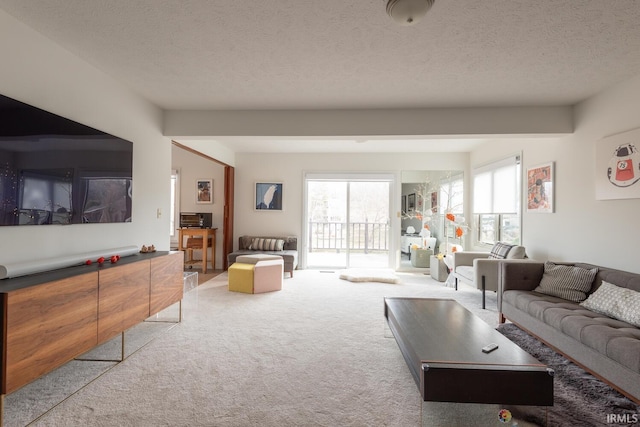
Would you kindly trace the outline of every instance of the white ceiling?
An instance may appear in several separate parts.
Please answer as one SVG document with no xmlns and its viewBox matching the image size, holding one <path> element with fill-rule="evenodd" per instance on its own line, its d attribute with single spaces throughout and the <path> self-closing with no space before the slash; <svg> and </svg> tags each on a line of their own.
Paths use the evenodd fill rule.
<svg viewBox="0 0 640 427">
<path fill-rule="evenodd" d="M 0 0 L 0 8 L 100 69 L 165 110 L 354 109 L 573 105 L 616 83 L 640 74 L 640 2 L 635 0 L 437 0 L 425 19 L 411 27 L 398 26 L 386 14 L 384 0 L 108 0 Z M 464 150 L 475 141 L 467 141 Z"/>
</svg>

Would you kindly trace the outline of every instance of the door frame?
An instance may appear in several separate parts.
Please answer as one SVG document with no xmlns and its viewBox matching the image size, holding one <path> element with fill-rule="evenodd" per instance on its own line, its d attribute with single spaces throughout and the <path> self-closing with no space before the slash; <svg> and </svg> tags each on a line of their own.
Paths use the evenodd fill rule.
<svg viewBox="0 0 640 427">
<path fill-rule="evenodd" d="M 233 251 L 233 242 L 234 238 L 233 234 L 234 220 L 234 197 L 235 169 L 234 167 L 217 159 L 213 158 L 176 141 L 172 139 L 172 144 L 195 155 L 199 156 L 218 164 L 224 166 L 224 204 L 223 209 L 222 248 L 222 265 L 225 272 L 228 268 L 228 259 L 227 255 Z"/>
<path fill-rule="evenodd" d="M 312 171 L 314 172 L 306 171 L 303 173 L 302 222 L 301 242 L 299 242 L 299 264 L 302 269 L 307 268 L 307 259 L 309 236 L 309 231 L 307 225 L 309 220 L 308 205 L 308 191 L 307 180 L 314 180 L 357 181 L 377 181 L 384 180 L 389 182 L 389 225 L 390 223 L 389 235 L 388 268 L 397 269 L 399 265 L 399 261 L 400 257 L 398 247 L 400 238 L 395 236 L 400 234 L 400 195 L 401 186 L 400 172 L 390 172 L 386 171 L 378 172 L 373 171 L 353 172 L 326 171 L 324 172 Z"/>
</svg>

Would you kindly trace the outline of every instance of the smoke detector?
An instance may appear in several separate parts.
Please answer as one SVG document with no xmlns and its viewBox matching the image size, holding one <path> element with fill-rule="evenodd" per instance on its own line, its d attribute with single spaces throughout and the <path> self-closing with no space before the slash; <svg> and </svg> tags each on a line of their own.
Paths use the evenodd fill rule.
<svg viewBox="0 0 640 427">
<path fill-rule="evenodd" d="M 409 26 L 414 24 L 420 20 L 428 11 L 432 6 L 435 0 L 388 0 L 386 7 L 386 10 L 389 16 L 397 23 L 404 26 Z"/>
</svg>

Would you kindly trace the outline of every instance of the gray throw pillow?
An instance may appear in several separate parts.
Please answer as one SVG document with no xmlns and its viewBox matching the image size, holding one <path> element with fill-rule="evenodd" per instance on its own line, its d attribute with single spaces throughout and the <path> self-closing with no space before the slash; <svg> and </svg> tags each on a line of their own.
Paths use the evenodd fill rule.
<svg viewBox="0 0 640 427">
<path fill-rule="evenodd" d="M 533 291 L 545 294 L 558 297 L 575 302 L 580 302 L 586 299 L 586 293 L 590 291 L 594 280 L 598 270 L 597 268 L 589 269 L 565 265 L 557 265 L 551 262 L 547 261 L 544 266 L 544 273 L 539 286 Z"/>
</svg>

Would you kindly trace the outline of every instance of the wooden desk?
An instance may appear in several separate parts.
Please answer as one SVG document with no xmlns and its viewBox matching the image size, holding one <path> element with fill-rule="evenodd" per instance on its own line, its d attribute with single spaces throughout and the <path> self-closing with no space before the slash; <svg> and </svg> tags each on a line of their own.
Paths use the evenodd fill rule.
<svg viewBox="0 0 640 427">
<path fill-rule="evenodd" d="M 216 245 L 216 232 L 217 228 L 179 228 L 179 251 L 185 251 L 184 242 L 184 237 L 202 238 L 202 250 L 203 254 L 202 265 L 202 273 L 206 275 L 207 269 L 207 263 L 208 247 L 209 238 L 211 238 L 212 258 L 212 267 L 215 271 Z M 190 264 L 201 261 L 190 260 L 184 264 Z"/>
</svg>

